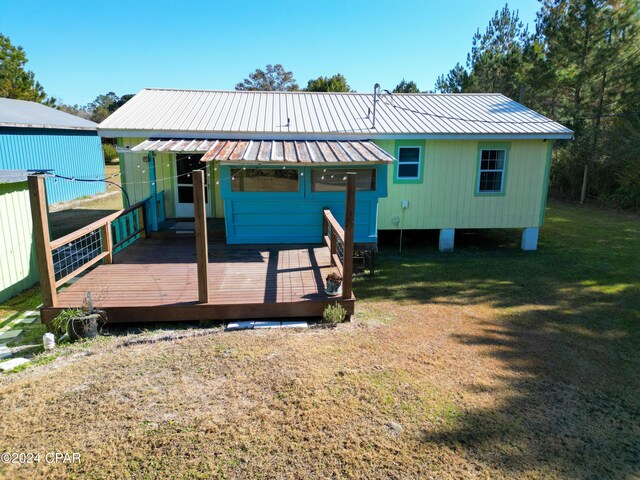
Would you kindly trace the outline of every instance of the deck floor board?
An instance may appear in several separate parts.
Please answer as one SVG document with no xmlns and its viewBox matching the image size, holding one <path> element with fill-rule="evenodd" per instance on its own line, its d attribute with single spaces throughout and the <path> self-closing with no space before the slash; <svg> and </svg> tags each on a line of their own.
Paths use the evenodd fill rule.
<svg viewBox="0 0 640 480">
<path fill-rule="evenodd" d="M 225 306 L 231 312 L 234 305 L 247 307 L 232 313 L 238 318 L 251 318 L 252 309 L 264 305 L 266 312 L 290 312 L 291 316 L 306 312 L 303 304 L 310 306 L 309 311 L 317 314 L 319 310 L 318 302 L 325 304 L 330 301 L 324 293 L 324 279 L 331 269 L 329 250 L 323 246 L 232 246 L 221 244 L 209 244 L 209 289 L 210 299 L 207 304 L 199 304 L 195 245 L 194 239 L 141 239 L 114 256 L 114 264 L 98 266 L 59 292 L 57 309 L 81 306 L 86 292 L 91 291 L 95 304 L 104 309 L 135 309 L 149 313 L 158 312 L 157 308 L 170 307 L 182 317 L 188 317 L 189 311 L 181 307 L 199 308 L 199 317 L 206 317 L 201 308 L 210 307 L 209 311 L 215 313 L 214 306 Z"/>
</svg>

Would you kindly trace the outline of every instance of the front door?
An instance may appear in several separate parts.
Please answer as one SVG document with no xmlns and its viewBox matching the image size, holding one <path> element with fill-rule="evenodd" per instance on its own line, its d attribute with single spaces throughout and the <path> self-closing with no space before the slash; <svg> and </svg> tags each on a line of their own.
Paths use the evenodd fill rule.
<svg viewBox="0 0 640 480">
<path fill-rule="evenodd" d="M 177 175 L 175 187 L 177 192 L 176 211 L 176 217 L 194 217 L 193 192 L 193 180 L 191 174 L 193 170 L 205 168 L 205 196 L 207 215 L 210 216 L 209 181 L 205 164 L 201 162 L 202 154 L 176 154 L 176 173 Z"/>
</svg>

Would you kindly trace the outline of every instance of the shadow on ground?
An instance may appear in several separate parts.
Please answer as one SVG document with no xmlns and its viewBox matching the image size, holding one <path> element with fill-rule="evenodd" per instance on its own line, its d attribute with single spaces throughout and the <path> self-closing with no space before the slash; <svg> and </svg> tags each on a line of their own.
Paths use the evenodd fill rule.
<svg viewBox="0 0 640 480">
<path fill-rule="evenodd" d="M 404 304 L 427 304 L 486 305 L 497 310 L 496 318 L 481 324 L 480 334 L 453 334 L 455 341 L 473 348 L 479 359 L 498 360 L 503 367 L 504 400 L 488 407 L 470 409 L 459 416 L 451 428 L 441 431 L 425 430 L 420 441 L 444 443 L 467 458 L 524 476 L 548 471 L 549 466 L 570 478 L 638 478 L 640 472 L 640 291 L 640 219 L 555 204 L 549 211 L 538 252 L 519 252 L 519 231 L 467 232 L 457 238 L 456 252 L 448 255 L 437 252 L 437 234 L 405 236 L 403 254 L 398 254 L 398 237 L 392 234 L 383 239 L 375 278 L 360 278 L 355 284 L 359 300 L 372 302 L 394 300 Z M 468 390 L 478 393 L 489 387 L 473 383 Z"/>
</svg>

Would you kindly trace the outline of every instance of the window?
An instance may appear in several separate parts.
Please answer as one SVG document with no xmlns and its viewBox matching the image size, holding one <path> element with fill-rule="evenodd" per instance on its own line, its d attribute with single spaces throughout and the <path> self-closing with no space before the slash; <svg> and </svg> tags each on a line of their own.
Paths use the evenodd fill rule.
<svg viewBox="0 0 640 480">
<path fill-rule="evenodd" d="M 298 171 L 294 169 L 244 169 L 234 168 L 230 170 L 232 175 L 231 184 L 231 188 L 232 192 L 298 192 Z"/>
<path fill-rule="evenodd" d="M 420 157 L 421 151 L 420 147 L 398 147 L 397 180 L 416 180 L 420 179 Z"/>
<path fill-rule="evenodd" d="M 314 169 L 311 173 L 311 188 L 312 192 L 344 192 L 346 188 L 346 170 L 342 169 Z M 356 191 L 376 191 L 376 169 L 353 169 L 356 173 Z"/>
<path fill-rule="evenodd" d="M 503 193 L 505 168 L 506 164 L 506 150 L 491 149 L 482 150 L 480 154 L 480 166 L 478 180 L 478 193 Z"/>
</svg>

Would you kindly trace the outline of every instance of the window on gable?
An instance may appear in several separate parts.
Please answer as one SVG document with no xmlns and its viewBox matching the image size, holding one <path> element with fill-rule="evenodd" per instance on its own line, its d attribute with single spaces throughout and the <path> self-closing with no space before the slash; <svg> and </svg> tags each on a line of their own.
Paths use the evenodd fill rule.
<svg viewBox="0 0 640 480">
<path fill-rule="evenodd" d="M 398 150 L 397 179 L 403 180 L 415 180 L 420 178 L 420 147 L 399 147 Z"/>
<path fill-rule="evenodd" d="M 504 179 L 506 160 L 506 150 L 481 150 L 479 179 L 478 188 L 478 193 L 502 193 L 504 186 Z"/>
</svg>

